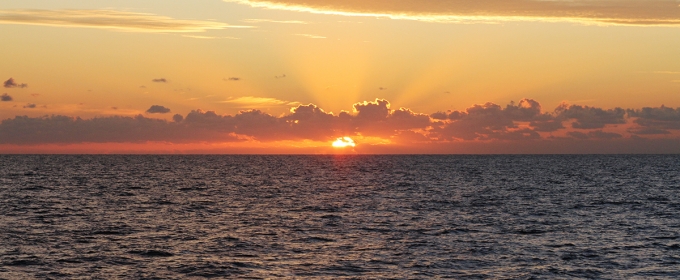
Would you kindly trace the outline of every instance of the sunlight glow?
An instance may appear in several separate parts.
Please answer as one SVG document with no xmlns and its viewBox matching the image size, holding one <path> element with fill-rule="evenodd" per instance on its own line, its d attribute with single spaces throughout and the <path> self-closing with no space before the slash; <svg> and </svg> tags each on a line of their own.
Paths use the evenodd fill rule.
<svg viewBox="0 0 680 280">
<path fill-rule="evenodd" d="M 332 144 L 332 146 L 336 148 L 355 147 L 356 145 L 355 143 L 351 138 L 347 137 L 338 137 Z"/>
</svg>

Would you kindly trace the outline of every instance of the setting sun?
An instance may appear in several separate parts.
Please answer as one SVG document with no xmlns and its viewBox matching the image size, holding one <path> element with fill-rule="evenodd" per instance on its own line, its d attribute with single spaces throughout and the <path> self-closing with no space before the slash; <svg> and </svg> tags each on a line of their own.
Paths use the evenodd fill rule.
<svg viewBox="0 0 680 280">
<path fill-rule="evenodd" d="M 336 148 L 355 147 L 356 145 L 355 143 L 351 138 L 347 137 L 338 137 L 332 144 L 332 146 Z"/>
</svg>

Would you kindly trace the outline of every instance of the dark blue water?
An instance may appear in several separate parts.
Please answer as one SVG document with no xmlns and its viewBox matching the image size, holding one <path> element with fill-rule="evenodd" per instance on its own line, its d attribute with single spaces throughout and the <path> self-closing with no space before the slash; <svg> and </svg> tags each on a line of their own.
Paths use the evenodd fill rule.
<svg viewBox="0 0 680 280">
<path fill-rule="evenodd" d="M 51 279 L 95 278 L 106 279 L 265 278 L 343 278 L 402 279 L 443 278 L 466 279 L 675 279 L 680 278 L 680 156 L 581 156 L 38 156 L 0 156 L 0 279 Z"/>
</svg>

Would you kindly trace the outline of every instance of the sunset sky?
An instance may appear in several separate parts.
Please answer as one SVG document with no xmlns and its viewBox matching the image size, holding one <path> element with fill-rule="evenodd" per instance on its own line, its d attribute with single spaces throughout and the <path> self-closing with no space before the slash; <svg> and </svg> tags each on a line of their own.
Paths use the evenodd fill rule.
<svg viewBox="0 0 680 280">
<path fill-rule="evenodd" d="M 382 0 L 309 0 L 77 1 L 4 0 L 0 5 L 0 33 L 3 37 L 0 55 L 0 153 L 492 153 L 680 153 L 680 0 Z M 350 137 L 357 145 L 338 148 L 332 145 L 340 137 Z"/>
</svg>

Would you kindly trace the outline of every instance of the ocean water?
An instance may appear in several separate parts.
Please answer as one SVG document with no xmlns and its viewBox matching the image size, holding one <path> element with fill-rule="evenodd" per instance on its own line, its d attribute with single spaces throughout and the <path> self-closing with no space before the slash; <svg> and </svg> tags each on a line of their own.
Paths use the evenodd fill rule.
<svg viewBox="0 0 680 280">
<path fill-rule="evenodd" d="M 468 279 L 680 279 L 680 155 L 439 156 L 262 156 L 4 155 L 0 157 L 0 279 L 195 279 L 210 278 L 257 279 L 284 278 L 301 279 L 418 279 L 437 278 Z"/>
</svg>

